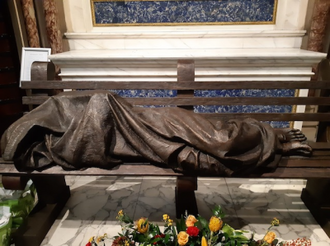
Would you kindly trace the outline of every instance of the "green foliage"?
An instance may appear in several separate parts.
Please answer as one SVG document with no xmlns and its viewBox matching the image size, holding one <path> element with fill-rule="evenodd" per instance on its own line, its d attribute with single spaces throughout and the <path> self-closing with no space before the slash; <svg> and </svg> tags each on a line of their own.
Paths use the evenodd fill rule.
<svg viewBox="0 0 330 246">
<path fill-rule="evenodd" d="M 212 211 L 214 216 L 215 216 L 222 219 L 226 216 L 225 215 L 224 211 L 223 211 L 221 206 L 219 205 L 217 205 Z"/>
<path fill-rule="evenodd" d="M 198 222 L 196 224 L 198 228 L 203 229 L 209 233 L 210 231 L 208 225 L 208 221 L 204 218 L 199 215 L 197 217 Z"/>
<path fill-rule="evenodd" d="M 225 223 L 223 226 L 222 230 L 227 236 L 228 234 L 228 238 L 229 237 L 233 236 L 234 229 L 232 227 Z"/>
<path fill-rule="evenodd" d="M 124 214 L 121 220 L 123 222 L 127 224 L 129 223 L 133 223 L 133 219 L 132 221 L 131 219 L 128 215 Z"/>
<path fill-rule="evenodd" d="M 181 218 L 180 219 L 176 221 L 176 226 L 177 232 L 184 231 L 186 230 L 186 227 L 185 220 L 181 214 Z"/>
</svg>

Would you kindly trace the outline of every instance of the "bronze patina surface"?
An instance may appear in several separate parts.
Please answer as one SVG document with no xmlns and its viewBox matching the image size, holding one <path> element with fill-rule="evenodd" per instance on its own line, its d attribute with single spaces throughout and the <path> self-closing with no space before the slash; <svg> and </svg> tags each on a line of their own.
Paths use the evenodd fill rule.
<svg viewBox="0 0 330 246">
<path fill-rule="evenodd" d="M 280 159 L 275 157 L 293 149 L 305 154 L 312 150 L 301 142 L 305 138 L 299 131 L 283 130 L 275 130 L 269 125 L 250 118 L 239 120 L 209 120 L 200 115 L 178 107 L 150 108 L 133 107 L 122 98 L 107 91 L 77 91 L 62 93 L 52 97 L 11 125 L 2 137 L 1 142 L 4 160 L 13 160 L 17 169 L 21 171 L 32 170 L 42 170 L 55 164 L 71 170 L 95 167 L 110 169 L 123 162 L 132 162 L 145 161 L 157 165 L 169 167 L 182 172 L 204 175 L 230 176 L 239 173 L 250 171 L 260 166 L 273 165 Z"/>
</svg>

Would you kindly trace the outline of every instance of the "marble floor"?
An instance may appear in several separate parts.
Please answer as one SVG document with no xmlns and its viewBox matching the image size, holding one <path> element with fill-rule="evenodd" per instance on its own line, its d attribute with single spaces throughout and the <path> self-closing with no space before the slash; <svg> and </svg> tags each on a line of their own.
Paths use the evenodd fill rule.
<svg viewBox="0 0 330 246">
<path fill-rule="evenodd" d="M 175 179 L 164 177 L 92 177 L 80 176 L 78 177 L 67 177 L 67 183 L 71 186 L 72 195 L 61 214 L 50 230 L 42 244 L 44 246 L 85 246 L 91 236 L 107 233 L 110 238 L 120 232 L 120 226 L 115 218 L 118 211 L 122 209 L 135 220 L 141 217 L 148 217 L 151 222 L 161 222 L 163 213 L 167 213 L 175 219 Z M 281 225 L 274 230 L 279 238 L 286 240 L 305 237 L 311 239 L 313 246 L 330 246 L 330 240 L 306 208 L 300 198 L 300 193 L 305 184 L 305 180 L 260 179 L 247 179 L 199 178 L 198 183 L 198 190 L 196 194 L 200 215 L 209 218 L 215 205 L 221 205 L 226 213 L 225 222 L 237 229 L 248 229 L 256 232 L 255 238 L 261 238 L 273 217 L 277 217 L 281 221 Z"/>
</svg>

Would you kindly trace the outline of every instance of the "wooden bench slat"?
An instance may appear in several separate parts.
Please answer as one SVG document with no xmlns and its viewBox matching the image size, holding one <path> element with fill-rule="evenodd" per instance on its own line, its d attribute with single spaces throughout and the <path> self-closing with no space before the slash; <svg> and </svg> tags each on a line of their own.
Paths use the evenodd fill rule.
<svg viewBox="0 0 330 246">
<path fill-rule="evenodd" d="M 163 168 L 141 163 L 143 164 L 130 164 L 120 165 L 117 169 L 111 170 L 106 170 L 95 168 L 90 168 L 86 170 L 82 171 L 64 171 L 59 167 L 53 167 L 40 172 L 35 171 L 31 173 L 18 172 L 13 165 L 0 164 L 0 174 L 4 173 L 7 175 L 17 176 L 28 175 L 32 176 L 63 175 L 95 176 L 175 176 L 173 177 L 183 176 L 183 174 L 174 172 L 172 169 Z M 306 168 L 299 167 L 295 168 L 283 167 L 278 167 L 277 169 L 271 172 L 264 173 L 260 174 L 252 174 L 249 176 L 244 175 L 244 177 L 278 178 L 330 178 L 330 168 Z"/>
<path fill-rule="evenodd" d="M 125 98 L 128 102 L 134 105 L 175 105 L 179 106 L 202 105 L 330 105 L 330 98 L 326 97 L 266 97 L 225 97 L 203 98 L 199 97 L 181 98 L 172 98 L 161 97 L 157 98 Z"/>
<path fill-rule="evenodd" d="M 329 121 L 330 119 L 330 113 L 201 113 L 205 117 L 209 119 L 215 119 L 219 118 L 224 120 L 237 119 L 246 118 L 248 117 L 253 118 L 260 121 Z"/>
<path fill-rule="evenodd" d="M 49 99 L 49 96 L 23 96 L 22 99 L 22 104 L 27 105 L 39 105 L 43 103 L 48 99 Z"/>
<path fill-rule="evenodd" d="M 218 90 L 241 89 L 317 89 L 330 89 L 330 81 L 277 81 L 216 81 L 194 82 L 190 81 L 178 83 L 174 81 L 163 81 L 159 82 L 141 81 L 53 81 L 41 80 L 39 81 L 22 81 L 21 86 L 24 89 L 104 89 L 108 90 L 112 89 L 133 90 L 131 89 L 156 90 Z"/>
<path fill-rule="evenodd" d="M 330 160 L 330 150 L 313 150 L 313 155 L 321 158 L 325 157 L 329 157 Z"/>
<path fill-rule="evenodd" d="M 11 165 L 5 164 L 0 164 L 0 174 L 2 173 L 16 175 L 23 175 L 21 174 L 30 175 L 71 175 L 94 176 L 140 176 L 183 176 L 183 174 L 174 172 L 171 168 L 163 168 L 154 166 L 150 164 L 144 163 L 136 163 L 120 165 L 115 168 L 110 170 L 95 168 L 89 168 L 86 170 L 77 170 L 65 171 L 59 166 L 52 167 L 41 172 L 35 171 L 31 172 L 18 172 L 12 162 Z"/>
<path fill-rule="evenodd" d="M 284 113 L 280 112 L 278 113 L 200 113 L 205 117 L 209 119 L 213 119 L 220 118 L 225 120 L 245 118 L 253 118 L 257 120 L 264 121 L 330 121 L 330 113 Z M 48 99 L 48 96 L 38 96 L 38 98 L 30 97 L 23 97 L 23 104 L 30 105 L 40 105 Z"/>
<path fill-rule="evenodd" d="M 330 176 L 330 168 L 294 168 L 278 167 L 274 172 L 268 173 L 263 173 L 263 174 L 259 176 L 254 176 L 256 177 L 269 178 L 290 178 L 292 179 L 297 178 L 301 179 L 316 178 L 320 179 L 325 178 L 329 178 Z"/>
<path fill-rule="evenodd" d="M 183 98 L 171 97 L 164 97 L 142 98 L 125 98 L 127 102 L 128 102 L 134 105 L 175 105 L 180 106 L 203 105 L 330 105 L 330 97 L 266 97 L 217 97 L 208 98 L 200 97 L 189 97 L 187 96 Z M 23 104 L 40 104 L 49 98 L 46 96 L 28 96 L 23 98 Z"/>
<path fill-rule="evenodd" d="M 279 164 L 279 167 L 293 168 L 296 167 L 306 168 L 310 167 L 317 168 L 330 168 L 330 159 L 326 157 L 322 157 L 318 158 L 319 157 L 314 157 L 304 158 L 306 159 L 299 157 L 301 158 L 282 158 Z"/>
<path fill-rule="evenodd" d="M 330 143 L 326 142 L 308 142 L 308 143 L 313 149 L 314 150 L 329 150 L 330 148 Z"/>
</svg>

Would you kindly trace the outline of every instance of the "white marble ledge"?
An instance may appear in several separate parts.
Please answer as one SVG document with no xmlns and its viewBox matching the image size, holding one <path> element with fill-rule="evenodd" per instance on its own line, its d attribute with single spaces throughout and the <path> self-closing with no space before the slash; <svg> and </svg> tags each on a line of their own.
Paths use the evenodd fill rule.
<svg viewBox="0 0 330 246">
<path fill-rule="evenodd" d="M 143 33 L 150 33 L 161 30 L 167 32 L 180 32 L 184 33 L 195 32 L 196 30 L 206 32 L 219 32 L 219 30 L 227 32 L 243 32 L 254 31 L 258 32 L 263 31 L 282 30 L 291 31 L 303 30 L 303 28 L 299 29 L 279 28 L 272 24 L 251 25 L 247 24 L 239 25 L 205 25 L 200 24 L 196 25 L 168 25 L 160 26 L 156 25 L 152 26 L 108 26 L 96 26 L 92 27 L 90 31 L 86 31 L 92 33 L 109 33 L 113 32 L 122 33 L 138 32 Z M 75 31 L 70 31 L 70 33 L 86 33 L 87 32 L 77 30 Z"/>
<path fill-rule="evenodd" d="M 273 67 L 267 66 L 269 67 L 258 68 L 258 69 L 242 67 L 196 67 L 195 72 L 195 77 L 204 77 L 243 76 L 271 76 L 280 76 L 297 77 L 295 76 L 304 77 L 310 77 L 314 75 L 310 68 L 304 67 L 293 67 L 289 69 L 286 67 Z M 108 65 L 107 68 L 101 67 L 99 65 L 84 67 L 77 68 L 73 69 L 69 67 L 63 67 L 61 71 L 62 75 L 69 76 L 76 76 L 77 72 L 79 72 L 79 76 L 93 76 L 97 75 L 102 76 L 113 76 L 120 77 L 124 76 L 133 77 L 149 76 L 156 77 L 162 75 L 176 78 L 177 74 L 176 67 L 165 67 L 161 69 L 153 67 L 131 67 L 127 66 L 119 68 L 117 64 L 112 65 Z"/>
<path fill-rule="evenodd" d="M 125 31 L 121 29 L 112 29 L 106 32 L 95 32 L 85 33 L 87 32 L 79 33 L 64 33 L 65 37 L 69 39 L 112 39 L 135 38 L 163 38 L 167 39 L 174 38 L 235 38 L 260 37 L 273 37 L 277 38 L 282 37 L 303 37 L 307 31 L 303 30 L 251 30 L 247 29 L 237 30 L 209 29 L 197 28 L 187 30 L 183 29 L 166 29 L 162 28 L 152 29 L 148 30 L 130 29 L 129 31 Z"/>
<path fill-rule="evenodd" d="M 268 49 L 291 48 L 299 49 L 301 47 L 302 37 L 286 37 L 280 36 L 266 37 L 258 35 L 230 37 L 233 35 L 213 36 L 201 34 L 195 37 L 191 36 L 187 37 L 175 37 L 172 35 L 165 35 L 155 34 L 148 37 L 141 35 L 140 37 L 132 36 L 119 36 L 113 35 L 110 39 L 108 34 L 104 37 L 89 35 L 85 38 L 72 38 L 68 39 L 70 50 L 119 50 L 170 50 L 188 49 L 192 50 L 209 49 L 237 49 L 241 48 L 248 49 Z"/>
<path fill-rule="evenodd" d="M 125 62 L 139 63 L 143 61 L 146 61 L 158 63 L 175 61 L 181 59 L 193 59 L 197 62 L 203 63 L 203 61 L 209 64 L 211 62 L 228 64 L 229 63 L 249 62 L 251 64 L 245 64 L 248 66 L 255 66 L 258 64 L 270 63 L 273 65 L 284 63 L 312 65 L 319 62 L 326 57 L 325 53 L 314 52 L 305 50 L 288 48 L 286 49 L 248 49 L 240 48 L 238 49 L 183 49 L 161 50 L 152 49 L 138 50 L 73 50 L 66 52 L 50 55 L 48 58 L 56 64 L 60 64 L 91 63 L 101 63 L 103 64 L 124 61 Z"/>
</svg>

